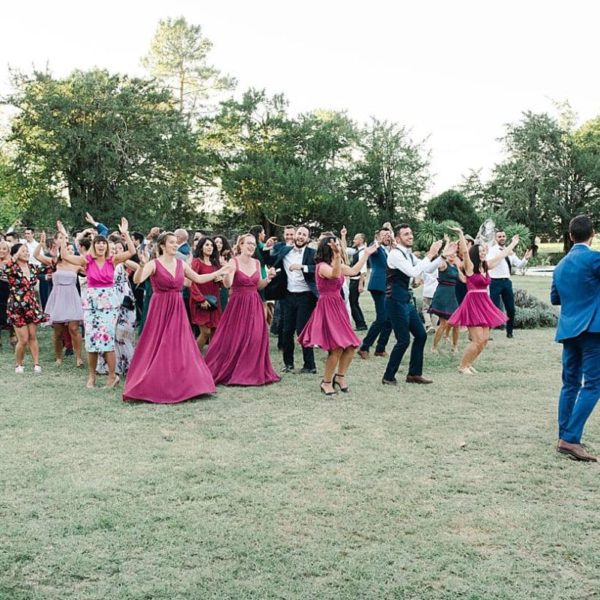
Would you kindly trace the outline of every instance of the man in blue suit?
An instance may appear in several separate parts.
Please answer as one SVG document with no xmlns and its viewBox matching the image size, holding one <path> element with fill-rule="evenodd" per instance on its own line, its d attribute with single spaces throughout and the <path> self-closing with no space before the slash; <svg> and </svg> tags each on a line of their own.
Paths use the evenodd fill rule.
<svg viewBox="0 0 600 600">
<path fill-rule="evenodd" d="M 562 368 L 562 387 L 559 399 L 558 414 L 559 436 L 557 451 L 568 455 L 575 460 L 596 462 L 597 458 L 589 454 L 581 442 L 584 427 L 600 396 L 600 252 L 593 251 L 590 247 L 595 234 L 591 218 L 582 215 L 572 219 L 569 226 L 570 238 L 574 244 L 571 250 L 560 262 L 554 271 L 551 292 L 552 304 L 562 306 L 555 339 L 563 345 Z"/>
</svg>

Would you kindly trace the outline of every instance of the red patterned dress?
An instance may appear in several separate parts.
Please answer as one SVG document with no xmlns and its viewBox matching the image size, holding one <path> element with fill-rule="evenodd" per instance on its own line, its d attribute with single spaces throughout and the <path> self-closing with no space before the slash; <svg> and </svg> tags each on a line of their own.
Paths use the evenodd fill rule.
<svg viewBox="0 0 600 600">
<path fill-rule="evenodd" d="M 43 312 L 37 300 L 35 292 L 35 286 L 38 276 L 46 273 L 47 269 L 44 265 L 35 265 L 29 264 L 29 277 L 26 276 L 17 262 L 11 262 L 6 265 L 5 271 L 5 275 L 8 281 L 9 291 L 9 296 L 7 306 L 7 314 L 9 323 L 16 328 L 27 326 L 29 324 L 39 324 L 46 321 L 47 317 Z"/>
</svg>

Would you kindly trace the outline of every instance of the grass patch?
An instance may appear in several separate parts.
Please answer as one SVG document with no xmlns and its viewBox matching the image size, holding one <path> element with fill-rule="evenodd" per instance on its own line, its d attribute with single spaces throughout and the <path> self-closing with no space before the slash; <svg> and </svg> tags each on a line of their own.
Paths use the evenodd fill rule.
<svg viewBox="0 0 600 600">
<path fill-rule="evenodd" d="M 215 395 L 171 407 L 121 403 L 118 391 L 85 389 L 85 375 L 66 362 L 59 371 L 52 366 L 49 333 L 42 333 L 44 374 L 17 378 L 7 346 L 0 351 L 0 488 L 0 599 L 55 599 L 324 598 L 505 599 L 592 598 L 600 590 L 598 536 L 598 466 L 573 463 L 554 452 L 556 403 L 560 382 L 560 346 L 552 342 L 553 329 L 517 331 L 512 341 L 497 332 L 481 360 L 479 376 L 462 378 L 456 371 L 457 357 L 425 355 L 425 373 L 435 379 L 434 386 L 400 386 L 395 391 L 378 385 L 385 366 L 383 359 L 355 360 L 348 375 L 352 393 L 325 400 L 318 390 L 319 377 L 284 375 L 282 383 L 260 389 L 223 388 Z M 546 301 L 550 279 L 519 276 L 515 287 L 531 286 Z M 585 437 L 593 448 L 600 449 L 598 419 L 592 417 Z M 274 364 L 282 363 L 274 350 Z"/>
</svg>

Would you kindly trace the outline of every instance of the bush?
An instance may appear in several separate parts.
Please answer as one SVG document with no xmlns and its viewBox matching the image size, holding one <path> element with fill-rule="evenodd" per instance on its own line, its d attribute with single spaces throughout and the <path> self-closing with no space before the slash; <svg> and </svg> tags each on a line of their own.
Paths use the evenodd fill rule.
<svg viewBox="0 0 600 600">
<path fill-rule="evenodd" d="M 516 308 L 515 317 L 515 327 L 522 329 L 530 329 L 544 327 L 555 327 L 558 319 L 557 310 L 552 306 L 540 300 L 523 289 L 519 288 L 514 290 L 514 295 Z"/>
</svg>

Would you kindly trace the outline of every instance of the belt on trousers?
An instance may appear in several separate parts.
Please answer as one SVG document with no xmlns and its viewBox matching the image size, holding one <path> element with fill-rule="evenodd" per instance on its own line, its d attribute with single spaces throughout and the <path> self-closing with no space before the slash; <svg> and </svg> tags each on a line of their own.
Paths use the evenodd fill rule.
<svg viewBox="0 0 600 600">
<path fill-rule="evenodd" d="M 290 295 L 298 296 L 308 294 L 312 294 L 312 292 L 311 291 L 301 292 L 288 292 L 290 291 L 286 292 Z"/>
<path fill-rule="evenodd" d="M 510 280 L 510 277 L 497 278 L 497 277 L 495 278 L 491 278 L 491 281 L 499 281 Z"/>
</svg>

